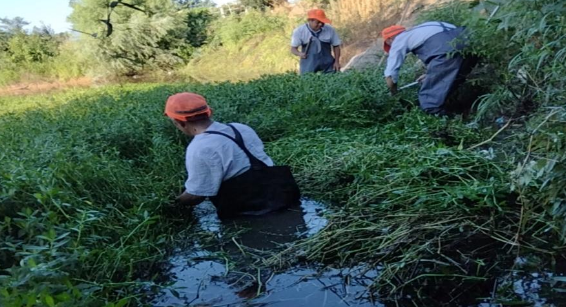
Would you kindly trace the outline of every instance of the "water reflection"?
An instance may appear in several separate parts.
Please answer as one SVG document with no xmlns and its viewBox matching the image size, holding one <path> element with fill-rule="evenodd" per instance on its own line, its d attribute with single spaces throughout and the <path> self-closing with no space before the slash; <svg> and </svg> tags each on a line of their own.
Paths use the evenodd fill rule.
<svg viewBox="0 0 566 307">
<path fill-rule="evenodd" d="M 246 216 L 228 221 L 222 222 L 218 219 L 214 206 L 209 202 L 204 202 L 195 207 L 194 212 L 199 222 L 199 226 L 201 230 L 213 233 L 220 237 L 225 232 L 230 232 L 235 230 L 245 228 L 250 229 L 241 234 L 244 245 L 255 248 L 269 248 L 274 247 L 270 244 L 263 246 L 261 245 L 273 240 L 274 243 L 290 243 L 301 237 L 314 235 L 327 225 L 327 221 L 322 215 L 325 207 L 321 204 L 312 200 L 304 199 L 299 207 L 279 211 L 259 216 Z"/>
<path fill-rule="evenodd" d="M 566 283 L 566 278 L 559 268 L 557 273 L 545 271 L 539 272 L 533 272 L 528 269 L 524 271 L 520 270 L 512 271 L 498 282 L 498 288 L 506 289 L 510 288 L 515 297 L 509 297 L 497 299 L 498 303 L 488 302 L 480 303 L 478 307 L 523 306 L 542 307 L 555 307 L 566 306 L 566 288 L 561 287 Z M 519 267 L 528 263 L 526 261 L 523 263 L 517 263 Z"/>
<path fill-rule="evenodd" d="M 229 262 L 228 258 L 241 256 L 242 248 L 263 251 L 272 251 L 300 238 L 312 236 L 326 226 L 327 220 L 323 217 L 324 205 L 311 200 L 303 200 L 300 207 L 260 216 L 248 216 L 222 223 L 217 217 L 214 208 L 211 203 L 204 203 L 194 208 L 201 230 L 212 234 L 220 239 L 237 231 L 235 244 L 223 247 L 223 252 L 228 253 L 223 263 L 217 249 L 203 249 L 195 245 L 190 251 L 178 253 L 169 260 L 172 266 L 170 272 L 173 277 L 173 285 L 152 302 L 154 306 L 334 306 L 383 306 L 374 302 L 368 289 L 377 271 L 368 271 L 360 267 L 341 269 L 327 269 L 321 272 L 315 267 L 297 267 L 285 272 L 277 273 L 264 269 L 260 269 L 250 263 L 249 267 L 239 266 Z"/>
</svg>

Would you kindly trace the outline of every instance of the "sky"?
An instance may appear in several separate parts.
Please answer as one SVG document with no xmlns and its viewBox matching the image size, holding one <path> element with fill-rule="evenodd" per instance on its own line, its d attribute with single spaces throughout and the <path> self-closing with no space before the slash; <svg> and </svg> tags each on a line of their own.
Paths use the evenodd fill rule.
<svg viewBox="0 0 566 307">
<path fill-rule="evenodd" d="M 52 27 L 55 32 L 65 32 L 72 26 L 66 22 L 66 17 L 70 14 L 72 10 L 69 6 L 69 0 L 0 0 L 0 18 L 9 18 L 22 17 L 31 24 L 26 28 L 31 30 L 35 26 L 41 26 L 42 22 Z"/>
<path fill-rule="evenodd" d="M 35 26 L 41 26 L 42 22 L 45 24 L 50 26 L 56 32 L 66 32 L 72 26 L 66 20 L 67 16 L 73 11 L 69 6 L 69 0 L 0 0 L 0 18 L 8 18 L 12 19 L 16 17 L 22 17 L 31 24 L 26 28 L 30 30 Z M 219 5 L 234 1 L 236 0 L 215 0 L 213 1 Z"/>
</svg>

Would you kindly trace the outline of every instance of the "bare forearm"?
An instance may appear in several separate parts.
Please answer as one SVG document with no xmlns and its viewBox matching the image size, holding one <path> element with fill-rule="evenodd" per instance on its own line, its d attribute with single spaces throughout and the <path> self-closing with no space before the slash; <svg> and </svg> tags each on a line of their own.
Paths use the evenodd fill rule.
<svg viewBox="0 0 566 307">
<path fill-rule="evenodd" d="M 290 52 L 291 50 L 291 53 L 295 55 L 300 57 L 301 56 L 304 54 L 298 50 L 298 47 L 291 47 Z"/>
<path fill-rule="evenodd" d="M 334 46 L 333 51 L 334 49 L 334 53 L 335 61 L 336 63 L 340 63 L 341 51 L 341 50 L 340 46 Z"/>
<path fill-rule="evenodd" d="M 189 193 L 184 192 L 176 198 L 176 203 L 182 206 L 193 206 L 197 205 L 206 199 L 202 196 L 193 195 Z"/>
</svg>

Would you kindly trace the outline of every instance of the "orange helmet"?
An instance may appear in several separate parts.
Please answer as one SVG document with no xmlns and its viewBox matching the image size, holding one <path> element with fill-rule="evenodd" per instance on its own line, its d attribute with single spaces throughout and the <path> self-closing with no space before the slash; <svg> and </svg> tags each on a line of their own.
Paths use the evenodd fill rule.
<svg viewBox="0 0 566 307">
<path fill-rule="evenodd" d="M 389 53 L 391 46 L 385 42 L 386 40 L 395 36 L 405 31 L 406 29 L 405 27 L 397 25 L 393 25 L 384 29 L 381 33 L 382 36 L 384 40 L 384 44 L 383 49 L 384 47 L 385 52 Z"/>
<path fill-rule="evenodd" d="M 167 99 L 164 114 L 170 118 L 182 121 L 190 121 L 199 115 L 205 115 L 209 118 L 212 114 L 212 111 L 208 105 L 204 97 L 194 93 L 185 92 L 181 93 L 178 93 L 171 96 Z"/>
<path fill-rule="evenodd" d="M 324 10 L 320 9 L 312 9 L 307 12 L 307 18 L 310 19 L 314 19 L 326 24 L 331 24 L 331 22 L 326 16 Z"/>
</svg>

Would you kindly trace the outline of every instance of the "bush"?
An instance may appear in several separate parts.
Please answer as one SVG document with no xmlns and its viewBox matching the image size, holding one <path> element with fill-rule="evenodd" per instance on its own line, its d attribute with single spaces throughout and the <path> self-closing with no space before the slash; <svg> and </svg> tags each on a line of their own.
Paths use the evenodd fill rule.
<svg viewBox="0 0 566 307">
<path fill-rule="evenodd" d="M 289 43 L 292 30 L 294 26 L 294 22 L 286 17 L 253 11 L 247 14 L 233 15 L 227 18 L 217 20 L 212 27 L 214 33 L 210 43 L 196 52 L 193 59 L 180 73 L 193 80 L 213 82 L 247 80 L 258 78 L 262 75 L 284 73 L 290 71 L 296 71 L 298 66 L 298 59 L 289 52 Z"/>
<path fill-rule="evenodd" d="M 285 26 L 288 21 L 285 17 L 272 15 L 253 10 L 248 13 L 242 14 L 235 14 L 219 20 L 213 26 L 214 32 L 214 37 L 216 44 L 224 45 L 228 47 L 234 47 L 257 34 L 266 34 L 276 30 L 280 30 L 285 27 Z"/>
<path fill-rule="evenodd" d="M 566 4 L 561 1 L 552 0 L 536 1 L 521 0 L 512 2 L 498 1 L 482 1 L 471 6 L 466 2 L 456 2 L 434 9 L 419 18 L 424 19 L 444 20 L 469 27 L 473 38 L 471 52 L 482 57 L 484 65 L 489 66 L 489 75 L 482 76 L 483 82 L 490 90 L 479 103 L 478 119 L 493 120 L 497 117 L 507 118 L 526 123 L 525 131 L 516 134 L 514 146 L 522 152 L 517 159 L 517 167 L 510 178 L 514 183 L 514 190 L 519 193 L 522 204 L 530 211 L 540 212 L 541 207 L 561 224 L 562 234 L 566 241 L 566 224 L 564 220 L 566 208 L 566 190 L 561 176 L 566 165 L 566 159 L 563 155 L 564 144 L 566 140 L 565 132 L 558 123 L 566 116 L 565 110 L 564 77 L 566 73 L 566 45 L 564 45 Z"/>
</svg>

